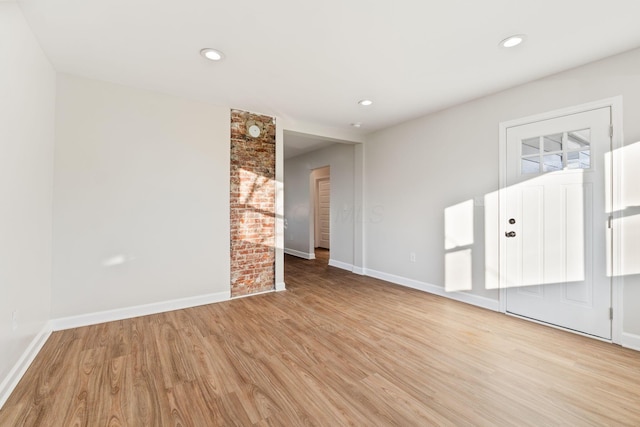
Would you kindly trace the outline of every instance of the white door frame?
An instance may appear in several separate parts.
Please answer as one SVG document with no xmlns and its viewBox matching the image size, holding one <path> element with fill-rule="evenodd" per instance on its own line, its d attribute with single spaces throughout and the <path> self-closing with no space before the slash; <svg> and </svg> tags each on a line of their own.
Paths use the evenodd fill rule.
<svg viewBox="0 0 640 427">
<path fill-rule="evenodd" d="M 499 219 L 498 235 L 499 265 L 500 311 L 506 314 L 506 254 L 503 247 L 504 224 L 507 216 L 506 211 L 505 190 L 507 186 L 507 132 L 509 128 L 568 115 L 607 107 L 611 107 L 611 123 L 613 127 L 612 140 L 612 148 L 613 152 L 622 148 L 623 140 L 622 107 L 623 103 L 622 96 L 614 97 L 579 105 L 503 122 L 499 123 Z M 613 317 L 612 322 L 612 342 L 620 345 L 622 336 L 623 302 L 623 280 L 621 264 L 621 244 L 622 230 L 620 218 L 622 213 L 614 210 L 612 214 L 612 244 L 611 250 L 612 258 L 609 272 L 611 276 Z M 611 163 L 610 185 L 611 199 L 606 202 L 615 206 L 621 206 L 621 156 L 610 153 Z"/>
</svg>

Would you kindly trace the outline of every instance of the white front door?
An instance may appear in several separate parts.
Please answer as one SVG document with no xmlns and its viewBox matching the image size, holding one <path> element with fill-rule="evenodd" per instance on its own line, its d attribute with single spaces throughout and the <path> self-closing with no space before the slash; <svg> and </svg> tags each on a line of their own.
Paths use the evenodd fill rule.
<svg viewBox="0 0 640 427">
<path fill-rule="evenodd" d="M 504 190 L 506 217 L 501 218 L 501 247 L 506 253 L 506 311 L 518 315 L 603 338 L 611 339 L 611 280 L 607 273 L 609 234 L 605 174 L 611 173 L 605 159 L 611 148 L 610 127 L 611 107 L 606 107 L 508 128 L 506 132 L 506 168 L 507 186 Z"/>
</svg>

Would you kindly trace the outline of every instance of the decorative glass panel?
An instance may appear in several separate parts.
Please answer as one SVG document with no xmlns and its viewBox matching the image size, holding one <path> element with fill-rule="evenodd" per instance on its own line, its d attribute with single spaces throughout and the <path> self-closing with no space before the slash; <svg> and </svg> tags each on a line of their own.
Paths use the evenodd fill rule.
<svg viewBox="0 0 640 427">
<path fill-rule="evenodd" d="M 540 146 L 540 137 L 536 137 L 522 140 L 522 156 L 534 155 L 539 154 Z"/>
<path fill-rule="evenodd" d="M 562 133 L 559 134 L 547 135 L 543 137 L 544 143 L 543 141 L 544 152 L 551 152 L 562 151 Z"/>
<path fill-rule="evenodd" d="M 540 159 L 538 155 L 534 157 L 528 157 L 522 158 L 521 167 L 521 174 L 531 174 L 540 172 Z"/>
<path fill-rule="evenodd" d="M 543 159 L 543 171 L 546 172 L 561 170 L 563 169 L 562 154 L 553 154 L 549 155 L 544 155 Z"/>
<path fill-rule="evenodd" d="M 590 168 L 590 150 L 585 150 L 583 151 L 569 152 L 567 155 L 567 169 L 586 169 Z"/>
<path fill-rule="evenodd" d="M 569 152 L 567 155 L 567 168 L 570 169 L 579 169 L 580 167 L 579 152 Z"/>
<path fill-rule="evenodd" d="M 534 137 L 521 140 L 521 174 L 534 174 L 574 169 L 591 169 L 591 163 L 590 155 L 591 135 L 591 129 L 576 130 Z"/>
<path fill-rule="evenodd" d="M 590 150 L 580 151 L 580 162 L 581 168 L 586 169 L 591 167 L 590 162 Z"/>
<path fill-rule="evenodd" d="M 585 129 L 577 131 L 568 132 L 567 137 L 567 146 L 568 150 L 581 150 L 590 147 L 590 129 Z"/>
</svg>

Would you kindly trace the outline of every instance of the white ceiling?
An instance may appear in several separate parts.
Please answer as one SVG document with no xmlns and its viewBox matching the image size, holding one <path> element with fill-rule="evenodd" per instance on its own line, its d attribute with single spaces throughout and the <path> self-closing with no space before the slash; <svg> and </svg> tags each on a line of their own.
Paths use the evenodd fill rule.
<svg viewBox="0 0 640 427">
<path fill-rule="evenodd" d="M 320 1 L 280 0 L 18 0 L 27 19 L 56 70 L 286 118 L 290 120 L 367 133 L 474 98 L 640 46 L 640 0 L 326 0 Z M 525 45 L 509 50 L 497 47 L 500 40 L 516 32 L 529 35 Z M 220 48 L 227 56 L 222 63 L 207 62 L 198 53 L 204 47 Z M 368 109 L 357 105 L 358 99 L 370 98 L 376 103 Z M 363 122 L 359 130 L 350 127 L 351 122 Z"/>
<path fill-rule="evenodd" d="M 295 132 L 285 131 L 284 136 L 284 159 L 288 159 L 294 157 L 313 151 L 328 147 L 337 143 L 349 143 L 348 141 L 340 140 Z"/>
</svg>

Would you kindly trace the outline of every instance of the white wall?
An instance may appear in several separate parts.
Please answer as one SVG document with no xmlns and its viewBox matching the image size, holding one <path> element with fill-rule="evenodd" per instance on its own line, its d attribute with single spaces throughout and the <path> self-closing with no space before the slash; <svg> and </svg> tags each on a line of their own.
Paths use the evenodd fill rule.
<svg viewBox="0 0 640 427">
<path fill-rule="evenodd" d="M 285 160 L 284 183 L 285 187 L 284 212 L 286 223 L 284 247 L 290 254 L 292 251 L 307 254 L 313 254 L 313 244 L 310 237 L 313 230 L 311 210 L 313 206 L 311 198 L 311 171 L 326 166 L 330 166 L 331 192 L 331 260 L 353 266 L 354 246 L 354 168 L 355 154 L 354 145 L 339 143 L 328 147 Z"/>
<path fill-rule="evenodd" d="M 377 209 L 381 214 L 372 219 L 365 217 L 365 242 L 366 268 L 442 287 L 445 282 L 444 213 L 447 208 L 498 190 L 498 124 L 504 121 L 620 95 L 624 96 L 624 141 L 629 146 L 640 138 L 640 51 L 635 50 L 546 78 L 387 129 L 371 135 L 365 146 L 365 213 Z M 499 297 L 496 291 L 484 289 L 485 268 L 484 263 L 483 206 L 472 207 L 475 219 L 474 242 L 470 247 L 473 254 L 473 294 L 493 298 Z M 628 333 L 640 335 L 640 281 L 637 273 L 625 276 L 623 330 Z M 409 262 L 409 254 L 416 252 L 416 263 Z M 640 258 L 626 263 L 640 263 Z"/>
<path fill-rule="evenodd" d="M 50 314 L 51 290 L 51 225 L 55 98 L 55 72 L 34 38 L 15 3 L 0 2 L 0 105 L 0 407 L 5 393 L 10 387 L 10 372 L 35 338 L 44 328 Z M 13 311 L 17 312 L 18 328 L 13 331 L 11 317 Z"/>
<path fill-rule="evenodd" d="M 228 109 L 160 94 L 61 74 L 58 81 L 54 192 L 53 297 L 52 312 L 54 318 L 97 312 L 207 294 L 229 294 L 229 151 L 230 113 Z"/>
</svg>

